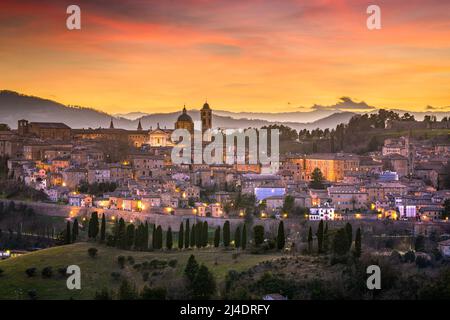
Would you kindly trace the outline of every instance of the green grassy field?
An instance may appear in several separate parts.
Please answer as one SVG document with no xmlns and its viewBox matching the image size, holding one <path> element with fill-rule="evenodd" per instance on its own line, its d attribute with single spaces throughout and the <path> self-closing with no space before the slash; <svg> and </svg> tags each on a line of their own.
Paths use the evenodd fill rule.
<svg viewBox="0 0 450 320">
<path fill-rule="evenodd" d="M 38 299 L 92 299 L 96 292 L 105 288 L 116 290 L 120 284 L 120 280 L 114 280 L 111 276 L 111 272 L 120 272 L 122 276 L 134 282 L 138 288 L 142 288 L 145 284 L 142 278 L 142 273 L 134 269 L 128 262 L 124 269 L 120 269 L 116 258 L 121 255 L 126 257 L 131 256 L 135 259 L 135 263 L 149 262 L 154 259 L 165 260 L 177 259 L 177 264 L 175 268 L 167 267 L 163 277 L 173 280 L 181 277 L 189 255 L 194 254 L 198 262 L 206 265 L 214 274 L 218 283 L 222 281 L 229 270 L 243 271 L 263 261 L 275 259 L 281 255 L 276 254 L 256 255 L 242 253 L 235 260 L 232 255 L 237 251 L 227 251 L 211 248 L 166 252 L 137 252 L 120 250 L 93 243 L 82 242 L 70 245 L 51 248 L 31 253 L 18 257 L 0 261 L 0 269 L 4 270 L 0 278 L 0 299 L 28 299 L 28 291 L 36 290 Z M 59 274 L 57 269 L 70 265 L 77 265 L 81 268 L 82 290 L 68 290 L 66 286 L 66 278 Z M 40 271 L 47 266 L 53 267 L 53 276 L 49 278 L 43 278 Z M 87 249 L 95 246 L 98 250 L 98 256 L 94 258 L 88 257 Z M 31 278 L 26 275 L 25 270 L 31 267 L 37 268 L 37 274 Z"/>
</svg>

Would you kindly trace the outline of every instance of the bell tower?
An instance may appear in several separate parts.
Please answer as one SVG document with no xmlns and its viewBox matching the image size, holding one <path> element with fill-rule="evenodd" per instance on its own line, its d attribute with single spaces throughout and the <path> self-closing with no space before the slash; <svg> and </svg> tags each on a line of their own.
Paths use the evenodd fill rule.
<svg viewBox="0 0 450 320">
<path fill-rule="evenodd" d="M 29 122 L 27 120 L 21 119 L 23 120 L 18 120 L 18 132 L 20 136 L 23 136 L 28 134 L 29 132 Z"/>
<path fill-rule="evenodd" d="M 205 133 L 208 129 L 212 129 L 212 111 L 210 108 L 209 104 L 206 102 L 205 102 L 200 112 L 201 114 L 202 133 Z"/>
</svg>

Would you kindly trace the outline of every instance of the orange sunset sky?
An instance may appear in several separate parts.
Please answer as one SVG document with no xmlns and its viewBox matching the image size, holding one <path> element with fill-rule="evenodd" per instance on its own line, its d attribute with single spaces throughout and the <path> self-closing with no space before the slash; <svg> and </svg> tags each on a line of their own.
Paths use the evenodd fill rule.
<svg viewBox="0 0 450 320">
<path fill-rule="evenodd" d="M 303 110 L 315 104 L 332 105 L 343 95 L 378 107 L 423 110 L 429 105 L 446 111 L 450 105 L 450 1 L 424 0 L 397 1 L 325 0 L 167 0 L 151 1 L 101 0 L 63 0 L 19 1 L 1 0 L 0 8 L 0 88 L 52 99 L 63 103 L 87 106 L 114 113 L 135 111 L 154 112 L 178 111 L 184 103 L 189 108 L 199 108 L 206 98 L 215 109 L 234 111 L 274 112 Z M 81 7 L 82 30 L 70 31 L 66 29 L 66 7 L 75 3 Z M 368 4 L 378 4 L 382 11 L 382 30 L 369 31 L 366 26 Z"/>
</svg>

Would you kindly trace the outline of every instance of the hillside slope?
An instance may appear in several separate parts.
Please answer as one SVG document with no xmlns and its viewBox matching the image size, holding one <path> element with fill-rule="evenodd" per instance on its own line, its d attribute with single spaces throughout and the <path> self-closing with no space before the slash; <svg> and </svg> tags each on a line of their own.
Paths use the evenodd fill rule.
<svg viewBox="0 0 450 320">
<path fill-rule="evenodd" d="M 263 261 L 270 260 L 277 258 L 278 254 L 262 255 L 241 254 L 236 260 L 232 258 L 233 251 L 223 251 L 219 249 L 202 249 L 165 252 L 142 252 L 126 251 L 92 243 L 77 243 L 70 245 L 50 248 L 6 260 L 0 261 L 0 268 L 4 271 L 0 278 L 0 299 L 28 299 L 28 291 L 36 290 L 38 299 L 92 299 L 96 292 L 106 288 L 116 290 L 120 284 L 120 280 L 114 280 L 111 276 L 111 272 L 120 272 L 122 276 L 134 282 L 138 288 L 142 288 L 145 284 L 150 285 L 150 281 L 163 286 L 177 286 L 177 282 L 181 279 L 186 263 L 190 255 L 194 254 L 198 263 L 204 263 L 214 274 L 218 282 L 222 281 L 229 270 L 243 271 Z M 135 259 L 135 264 L 156 259 L 168 261 L 174 259 L 178 260 L 175 268 L 169 267 L 163 269 L 161 275 L 151 276 L 147 282 L 143 282 L 142 271 L 137 270 L 127 263 L 124 269 L 120 269 L 116 259 L 121 255 L 126 257 L 131 256 Z M 78 265 L 81 269 L 81 290 L 68 290 L 66 286 L 66 279 L 56 270 L 69 265 Z M 46 279 L 41 276 L 42 269 L 50 265 L 54 271 L 52 278 Z M 87 249 L 95 246 L 98 250 L 98 256 L 94 258 L 88 257 Z M 25 270 L 32 267 L 37 268 L 37 275 L 31 278 L 26 275 Z"/>
</svg>

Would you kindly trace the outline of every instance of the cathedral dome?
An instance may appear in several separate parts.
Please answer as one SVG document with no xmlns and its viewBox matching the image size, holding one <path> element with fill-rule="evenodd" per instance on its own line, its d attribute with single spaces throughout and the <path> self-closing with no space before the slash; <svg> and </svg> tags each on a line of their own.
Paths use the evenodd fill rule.
<svg viewBox="0 0 450 320">
<path fill-rule="evenodd" d="M 178 117 L 177 122 L 193 122 L 191 117 L 187 114 L 186 108 L 183 108 L 183 110 L 182 114 Z"/>
</svg>

